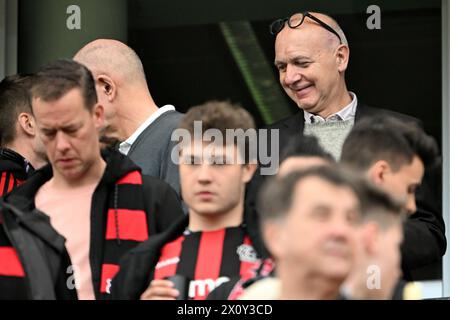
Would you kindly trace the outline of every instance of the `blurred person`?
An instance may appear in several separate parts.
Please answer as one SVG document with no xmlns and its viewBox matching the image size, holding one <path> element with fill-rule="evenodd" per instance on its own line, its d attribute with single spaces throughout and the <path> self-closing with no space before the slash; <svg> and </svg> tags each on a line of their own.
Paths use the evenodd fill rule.
<svg viewBox="0 0 450 320">
<path fill-rule="evenodd" d="M 351 273 L 344 283 L 342 291 L 344 297 L 348 299 L 358 299 L 389 300 L 394 297 L 396 287 L 401 277 L 401 253 L 400 248 L 403 238 L 402 226 L 406 213 L 403 203 L 396 201 L 385 192 L 378 188 L 369 185 L 360 189 L 362 196 L 361 205 L 362 221 L 358 229 L 357 236 L 355 260 Z"/>
<path fill-rule="evenodd" d="M 357 124 L 344 143 L 342 154 L 341 163 L 365 175 L 371 181 L 382 188 L 399 201 L 405 204 L 405 210 L 411 215 L 417 211 L 415 190 L 421 185 L 426 167 L 434 166 L 438 157 L 438 147 L 433 138 L 425 133 L 420 127 L 404 123 L 396 119 L 379 116 L 371 120 L 367 119 Z"/>
<path fill-rule="evenodd" d="M 347 138 L 343 146 L 341 163 L 363 174 L 371 181 L 383 189 L 398 201 L 404 203 L 405 209 L 409 216 L 404 226 L 404 241 L 402 245 L 403 252 L 402 257 L 403 271 L 410 269 L 406 266 L 413 265 L 415 260 L 423 258 L 428 261 L 433 260 L 437 248 L 429 245 L 441 231 L 433 222 L 431 218 L 418 210 L 416 202 L 424 199 L 417 199 L 421 194 L 416 191 L 421 185 L 425 170 L 434 167 L 438 161 L 438 148 L 436 142 L 419 127 L 393 118 L 379 116 L 359 122 Z M 411 223 L 416 220 L 424 223 Z M 407 244 L 415 244 L 414 248 Z"/>
<path fill-rule="evenodd" d="M 279 280 L 277 299 L 318 300 L 339 299 L 341 285 L 350 273 L 354 259 L 356 234 L 356 227 L 360 218 L 360 202 L 358 194 L 358 185 L 352 180 L 347 178 L 346 174 L 333 167 L 322 166 L 294 172 L 277 179 L 271 179 L 263 188 L 260 194 L 258 212 L 260 216 L 263 236 L 266 245 L 276 263 L 276 275 Z M 260 281 L 273 281 L 273 278 Z M 267 292 L 273 299 L 273 293 Z M 261 286 L 262 282 L 254 284 Z"/>
<path fill-rule="evenodd" d="M 281 155 L 279 168 L 277 176 L 284 176 L 290 172 L 310 168 L 310 167 L 335 164 L 335 159 L 320 146 L 316 137 L 312 136 L 305 136 L 301 137 L 292 137 Z"/>
</svg>

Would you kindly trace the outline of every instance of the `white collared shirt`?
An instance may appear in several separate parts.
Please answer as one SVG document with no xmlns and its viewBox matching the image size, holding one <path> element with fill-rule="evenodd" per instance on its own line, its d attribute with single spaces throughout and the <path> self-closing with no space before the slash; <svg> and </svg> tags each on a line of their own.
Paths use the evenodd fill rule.
<svg viewBox="0 0 450 320">
<path fill-rule="evenodd" d="M 346 106 L 338 112 L 327 117 L 327 119 L 323 119 L 323 118 L 317 115 L 315 115 L 304 110 L 304 117 L 305 123 L 311 123 L 314 121 L 320 122 L 333 121 L 344 121 L 352 119 L 356 118 L 355 117 L 357 105 L 357 99 L 356 94 L 352 93 L 354 92 L 349 92 L 352 97 L 352 99 L 351 103 Z"/>
<path fill-rule="evenodd" d="M 127 155 L 131 148 L 133 144 L 144 130 L 149 126 L 160 116 L 164 113 L 170 111 L 175 111 L 175 107 L 172 105 L 165 105 L 152 114 L 145 122 L 141 124 L 138 128 L 129 138 L 122 142 L 119 146 L 119 150 L 122 154 Z"/>
</svg>

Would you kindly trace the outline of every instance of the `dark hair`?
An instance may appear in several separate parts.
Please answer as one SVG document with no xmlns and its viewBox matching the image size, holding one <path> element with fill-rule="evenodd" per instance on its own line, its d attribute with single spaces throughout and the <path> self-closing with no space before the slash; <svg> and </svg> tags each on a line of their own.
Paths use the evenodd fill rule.
<svg viewBox="0 0 450 320">
<path fill-rule="evenodd" d="M 432 167 L 439 161 L 439 153 L 437 145 L 434 139 L 423 131 L 416 123 L 407 121 L 402 121 L 396 118 L 385 116 L 379 116 L 368 119 L 364 119 L 356 124 L 346 139 L 342 148 L 341 161 L 344 164 L 363 171 L 367 170 L 374 162 L 381 160 L 385 160 L 392 166 L 393 170 L 399 170 L 404 164 L 410 164 L 415 156 L 419 156 L 425 167 Z"/>
<path fill-rule="evenodd" d="M 33 98 L 40 98 L 45 101 L 54 101 L 60 98 L 71 90 L 75 88 L 81 89 L 82 94 L 85 106 L 88 111 L 92 111 L 93 107 L 97 102 L 97 97 L 94 80 L 91 72 L 86 67 L 79 63 L 72 60 L 62 59 L 49 63 L 38 71 L 35 77 L 32 93 Z"/>
<path fill-rule="evenodd" d="M 289 141 L 286 146 L 281 153 L 280 162 L 281 163 L 287 159 L 293 157 L 318 157 L 323 159 L 331 163 L 335 162 L 334 158 L 320 146 L 316 137 L 314 136 L 306 136 L 295 136 L 289 139 Z"/>
<path fill-rule="evenodd" d="M 272 177 L 263 186 L 258 195 L 258 212 L 262 221 L 277 219 L 285 216 L 290 209 L 292 205 L 295 192 L 295 188 L 297 184 L 310 177 L 316 177 L 325 181 L 333 185 L 350 188 L 358 197 L 358 185 L 352 175 L 340 168 L 323 166 L 324 167 L 315 167 L 304 170 L 296 171 L 290 173 L 282 177 Z"/>
<path fill-rule="evenodd" d="M 209 129 L 215 129 L 219 130 L 223 137 L 226 137 L 226 130 L 229 129 L 237 130 L 241 129 L 244 133 L 249 129 L 255 129 L 255 123 L 250 113 L 240 106 L 229 102 L 221 101 L 211 101 L 204 104 L 192 107 L 186 114 L 181 121 L 179 127 L 181 129 L 186 129 L 193 137 L 194 131 L 194 122 L 201 121 L 202 125 L 202 134 Z M 250 152 L 250 148 L 256 146 L 256 137 L 250 135 L 245 137 L 245 142 L 243 146 L 239 145 L 236 139 L 234 139 L 234 143 L 245 150 L 239 150 L 243 156 L 245 154 L 245 162 L 248 163 L 252 160 L 256 160 L 256 153 Z"/>
<path fill-rule="evenodd" d="M 387 193 L 366 180 L 361 180 L 357 183 L 359 184 L 358 193 L 360 199 L 361 213 L 364 222 L 365 221 L 372 220 L 377 222 L 382 228 L 388 228 L 394 220 L 400 220 L 406 216 L 406 213 L 403 204 L 393 198 Z M 391 219 L 393 218 L 401 218 L 399 219 Z"/>
<path fill-rule="evenodd" d="M 3 146 L 12 142 L 16 137 L 16 125 L 19 114 L 23 112 L 31 114 L 32 113 L 31 106 L 31 102 L 29 90 L 31 85 L 31 75 L 14 75 L 4 78 L 0 83 L 0 145 Z"/>
</svg>

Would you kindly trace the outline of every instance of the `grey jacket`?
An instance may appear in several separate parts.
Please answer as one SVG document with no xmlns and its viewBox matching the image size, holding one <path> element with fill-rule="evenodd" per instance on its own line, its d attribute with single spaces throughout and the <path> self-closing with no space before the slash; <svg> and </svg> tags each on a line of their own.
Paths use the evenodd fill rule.
<svg viewBox="0 0 450 320">
<path fill-rule="evenodd" d="M 142 174 L 159 178 L 167 183 L 180 195 L 180 187 L 178 165 L 171 161 L 171 155 L 172 149 L 178 142 L 171 142 L 171 134 L 178 126 L 183 115 L 176 111 L 171 110 L 163 113 L 141 133 L 131 147 L 128 156 L 136 164 L 142 169 Z"/>
</svg>

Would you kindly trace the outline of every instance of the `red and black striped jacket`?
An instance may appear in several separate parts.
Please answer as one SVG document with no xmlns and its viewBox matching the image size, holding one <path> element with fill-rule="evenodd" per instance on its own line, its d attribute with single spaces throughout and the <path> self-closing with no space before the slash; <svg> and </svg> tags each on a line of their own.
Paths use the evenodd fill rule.
<svg viewBox="0 0 450 320">
<path fill-rule="evenodd" d="M 263 244 L 259 231 L 257 214 L 246 209 L 242 226 L 209 232 L 198 232 L 192 233 L 186 232 L 189 222 L 188 216 L 181 219 L 167 231 L 143 243 L 131 251 L 121 260 L 119 272 L 112 282 L 112 293 L 113 299 L 125 299 L 138 300 L 153 279 L 160 279 L 177 274 L 184 276 L 190 280 L 189 287 L 189 299 L 205 299 L 209 292 L 226 281 L 253 276 L 251 269 L 259 263 L 260 259 L 268 257 L 268 254 Z"/>
<path fill-rule="evenodd" d="M 89 253 L 94 291 L 97 299 L 110 299 L 109 291 L 111 280 L 119 269 L 119 260 L 123 255 L 150 236 L 155 235 L 165 230 L 175 221 L 184 216 L 178 196 L 169 185 L 158 179 L 140 174 L 140 169 L 130 159 L 116 151 L 109 151 L 102 154 L 107 164 L 105 171 L 100 182 L 94 191 L 91 209 L 91 230 L 90 249 Z M 34 197 L 41 186 L 52 177 L 52 166 L 47 166 L 35 172 L 27 182 L 5 197 L 5 201 L 13 204 L 24 210 L 33 210 L 35 206 Z"/>
</svg>

